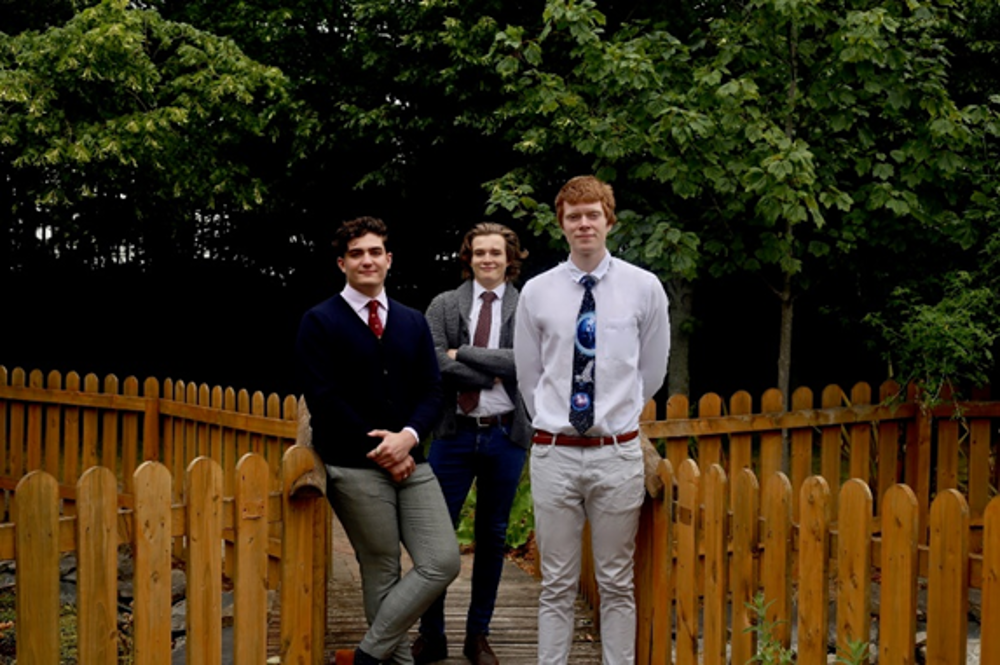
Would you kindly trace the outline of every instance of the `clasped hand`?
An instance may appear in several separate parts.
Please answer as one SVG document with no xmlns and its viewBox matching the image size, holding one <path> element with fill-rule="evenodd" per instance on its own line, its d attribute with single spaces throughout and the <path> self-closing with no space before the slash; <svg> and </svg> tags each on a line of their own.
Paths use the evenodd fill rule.
<svg viewBox="0 0 1000 665">
<path fill-rule="evenodd" d="M 417 442 L 409 431 L 393 432 L 386 430 L 372 430 L 367 435 L 377 438 L 381 438 L 381 442 L 366 456 L 382 467 L 390 474 L 394 481 L 399 482 L 409 477 L 415 469 L 415 463 L 409 452 Z"/>
</svg>

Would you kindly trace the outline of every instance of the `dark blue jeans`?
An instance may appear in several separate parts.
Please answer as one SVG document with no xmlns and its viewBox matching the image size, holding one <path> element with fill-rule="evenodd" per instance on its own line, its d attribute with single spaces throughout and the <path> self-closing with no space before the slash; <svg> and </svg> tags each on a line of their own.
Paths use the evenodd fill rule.
<svg viewBox="0 0 1000 665">
<path fill-rule="evenodd" d="M 478 428 L 460 425 L 454 438 L 433 440 L 428 460 L 440 483 L 453 522 L 457 527 L 461 509 L 475 479 L 477 489 L 474 532 L 475 540 L 471 599 L 466 626 L 466 635 L 488 634 L 503 566 L 506 534 L 510 512 L 527 454 L 526 450 L 510 441 L 508 428 L 497 426 Z M 421 617 L 420 634 L 432 639 L 444 635 L 444 607 L 446 594 L 442 594 Z"/>
</svg>

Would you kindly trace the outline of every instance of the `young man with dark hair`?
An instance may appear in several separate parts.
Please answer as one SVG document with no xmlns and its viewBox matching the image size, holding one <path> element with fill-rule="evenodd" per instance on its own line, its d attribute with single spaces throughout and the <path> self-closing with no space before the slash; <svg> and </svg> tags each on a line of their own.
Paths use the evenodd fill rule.
<svg viewBox="0 0 1000 665">
<path fill-rule="evenodd" d="M 669 345 L 667 299 L 661 283 L 653 274 L 611 256 L 606 247 L 607 234 L 616 221 L 612 187 L 592 176 L 572 178 L 556 196 L 556 215 L 570 249 L 569 260 L 529 281 L 524 287 L 517 312 L 514 352 L 519 385 L 534 428 L 530 465 L 536 536 L 542 572 L 538 632 L 538 662 L 542 665 L 566 664 L 573 637 L 575 599 L 581 567 L 581 538 L 585 521 L 589 521 L 595 573 L 599 589 L 603 662 L 607 665 L 631 665 L 635 659 L 636 616 L 633 589 L 633 558 L 639 513 L 645 493 L 643 455 L 637 434 L 641 409 L 662 385 L 666 373 Z"/>
<path fill-rule="evenodd" d="M 472 483 L 476 482 L 475 537 L 476 548 L 463 654 L 475 665 L 494 665 L 499 662 L 487 639 L 503 565 L 507 525 L 523 467 L 530 435 L 530 425 L 517 389 L 512 348 L 518 292 L 510 282 L 517 277 L 524 256 L 516 233 L 502 224 L 483 222 L 473 227 L 465 236 L 459 255 L 466 281 L 458 288 L 438 295 L 426 311 L 443 377 L 445 402 L 442 420 L 431 446 L 429 461 L 442 487 L 453 523 L 457 524 Z M 421 617 L 420 635 L 412 646 L 416 665 L 447 659 L 448 651 L 444 622 L 444 593 Z"/>
<path fill-rule="evenodd" d="M 337 651 L 336 664 L 413 663 L 406 631 L 458 574 L 460 564 L 457 542 L 439 484 L 421 452 L 420 437 L 431 431 L 439 417 L 442 394 L 432 335 L 422 314 L 387 297 L 383 286 L 393 257 L 386 249 L 388 233 L 381 219 L 363 217 L 343 223 L 337 233 L 338 265 L 348 282 L 341 293 L 311 308 L 302 318 L 297 339 L 297 362 L 302 387 L 311 416 L 313 445 L 328 472 L 328 498 L 353 545 L 361 570 L 365 614 L 370 628 L 354 651 Z M 412 555 L 414 568 L 401 577 L 400 544 Z"/>
</svg>

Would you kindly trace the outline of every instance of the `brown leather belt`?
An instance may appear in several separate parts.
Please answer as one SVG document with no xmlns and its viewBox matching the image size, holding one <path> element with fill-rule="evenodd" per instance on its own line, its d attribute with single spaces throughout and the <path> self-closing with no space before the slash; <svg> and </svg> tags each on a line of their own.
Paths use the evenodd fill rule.
<svg viewBox="0 0 1000 665">
<path fill-rule="evenodd" d="M 635 439 L 638 435 L 638 429 L 616 436 L 608 436 L 590 437 L 561 434 L 555 435 L 546 431 L 536 430 L 532 437 L 532 444 L 580 447 L 597 447 L 617 443 L 621 444 Z"/>
<path fill-rule="evenodd" d="M 456 415 L 456 425 L 471 428 L 486 428 L 496 426 L 508 426 L 512 423 L 513 417 L 511 412 L 506 414 L 487 416 L 474 416 Z"/>
</svg>

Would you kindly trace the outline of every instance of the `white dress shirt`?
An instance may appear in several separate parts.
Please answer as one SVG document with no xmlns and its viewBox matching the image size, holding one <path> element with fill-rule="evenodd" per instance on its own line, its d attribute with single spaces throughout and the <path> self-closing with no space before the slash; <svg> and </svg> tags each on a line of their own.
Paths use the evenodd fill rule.
<svg viewBox="0 0 1000 665">
<path fill-rule="evenodd" d="M 502 382 L 495 382 L 491 388 L 480 390 L 480 399 L 478 405 L 466 415 L 459 406 L 456 412 L 460 415 L 477 416 L 487 416 L 502 415 L 514 411 L 514 406 Z M 500 335 L 502 324 L 502 302 L 506 287 L 506 281 L 491 291 L 497 296 L 491 304 L 491 327 L 486 348 L 495 349 L 500 348 Z M 469 329 L 470 339 L 474 339 L 483 302 L 481 294 L 488 290 L 473 279 L 473 298 L 469 321 Z"/>
<path fill-rule="evenodd" d="M 597 281 L 593 289 L 597 325 L 594 412 L 594 423 L 587 436 L 619 435 L 636 429 L 642 409 L 661 386 L 665 378 L 670 345 L 670 333 L 666 294 L 658 278 L 649 272 L 608 254 L 591 274 Z M 569 260 L 527 282 L 521 293 L 516 318 L 514 353 L 519 386 L 535 429 L 578 436 L 569 422 L 570 399 L 576 323 L 585 288 L 578 281 L 585 274 Z"/>
</svg>

